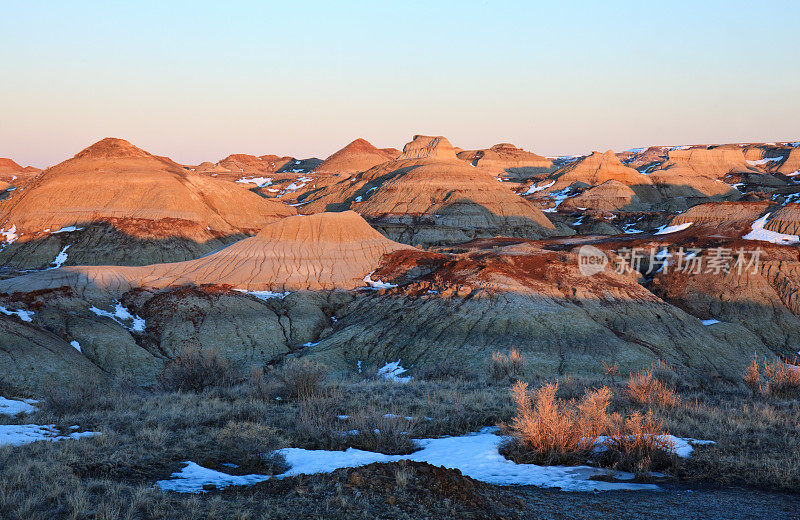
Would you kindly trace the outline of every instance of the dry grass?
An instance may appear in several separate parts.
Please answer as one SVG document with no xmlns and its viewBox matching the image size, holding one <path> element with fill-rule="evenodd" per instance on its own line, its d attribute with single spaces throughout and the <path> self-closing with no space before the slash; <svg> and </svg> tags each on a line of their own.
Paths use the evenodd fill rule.
<svg viewBox="0 0 800 520">
<path fill-rule="evenodd" d="M 614 378 L 620 374 L 619 366 L 617 362 L 609 363 L 602 359 L 601 363 L 603 367 L 605 374 L 606 375 L 612 378 Z"/>
<path fill-rule="evenodd" d="M 627 386 L 627 392 L 629 397 L 635 402 L 639 404 L 650 405 L 656 405 L 664 407 L 672 407 L 677 405 L 680 401 L 679 396 L 665 383 L 656 377 L 653 372 L 653 369 L 649 369 L 630 376 Z"/>
<path fill-rule="evenodd" d="M 751 391 L 754 396 L 762 391 L 761 382 L 761 378 L 757 356 L 755 353 L 754 358 L 747 368 L 743 377 L 744 382 Z"/>
<path fill-rule="evenodd" d="M 574 464 L 587 457 L 594 446 L 597 437 L 589 438 L 584 436 L 583 424 L 575 412 L 555 397 L 558 384 L 547 384 L 537 389 L 533 397 L 529 393 L 527 383 L 519 381 L 512 388 L 513 397 L 517 407 L 517 414 L 507 428 L 522 447 L 532 453 L 533 463 L 550 465 L 555 464 Z"/>
<path fill-rule="evenodd" d="M 760 366 L 756 354 L 746 369 L 743 378 L 744 383 L 752 392 L 754 396 L 759 394 L 765 397 L 785 398 L 795 396 L 800 388 L 800 370 L 797 366 L 796 360 L 789 364 L 778 358 L 771 362 L 765 357 Z"/>
<path fill-rule="evenodd" d="M 200 392 L 207 388 L 212 387 L 229 385 L 235 380 L 235 376 L 231 369 L 228 361 L 219 355 L 218 350 L 202 350 L 194 348 L 187 348 L 177 357 L 165 365 L 159 376 L 159 383 L 162 388 L 169 391 L 183 391 Z"/>
<path fill-rule="evenodd" d="M 637 411 L 625 418 L 618 414 L 609 412 L 612 396 L 611 390 L 605 386 L 598 389 L 587 389 L 582 399 L 576 402 L 556 399 L 557 383 L 544 384 L 531 395 L 527 383 L 518 382 L 511 388 L 518 411 L 507 429 L 515 439 L 512 445 L 507 446 L 506 451 L 513 459 L 538 464 L 578 464 L 590 461 L 600 449 L 601 456 L 598 461 L 601 465 L 627 470 L 644 471 L 650 469 L 662 469 L 669 465 L 671 443 L 662 437 L 666 432 L 663 421 L 656 419 L 649 412 L 646 416 Z"/>
<path fill-rule="evenodd" d="M 297 399 L 304 400 L 319 397 L 323 391 L 323 384 L 329 374 L 329 369 L 324 365 L 305 359 L 287 359 L 280 368 L 272 370 L 268 373 L 268 378 L 276 383 L 275 392 L 284 399 Z"/>
<path fill-rule="evenodd" d="M 525 367 L 525 360 L 521 353 L 516 349 L 511 349 L 507 354 L 497 351 L 493 353 L 490 362 L 490 375 L 493 381 L 506 381 L 520 378 L 523 376 Z"/>
</svg>

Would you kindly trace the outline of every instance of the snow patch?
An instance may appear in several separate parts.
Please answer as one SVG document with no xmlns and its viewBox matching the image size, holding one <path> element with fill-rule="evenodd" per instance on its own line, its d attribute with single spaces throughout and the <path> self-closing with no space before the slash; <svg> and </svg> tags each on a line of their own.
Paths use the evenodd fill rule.
<svg viewBox="0 0 800 520">
<path fill-rule="evenodd" d="M 20 309 L 16 310 L 10 310 L 3 306 L 0 306 L 0 313 L 10 316 L 15 315 L 19 317 L 23 321 L 27 322 L 31 322 L 35 312 Z"/>
<path fill-rule="evenodd" d="M 78 341 L 74 340 L 72 340 L 69 344 L 79 352 L 82 352 L 82 349 Z"/>
<path fill-rule="evenodd" d="M 653 234 L 657 235 L 661 235 L 673 233 L 684 230 L 690 227 L 694 222 L 687 222 L 682 224 L 676 225 L 667 226 L 667 225 L 659 227 L 657 231 Z"/>
<path fill-rule="evenodd" d="M 219 488 L 235 485 L 251 485 L 272 478 L 283 478 L 306 474 L 329 473 L 341 468 L 352 468 L 374 463 L 396 462 L 400 460 L 408 460 L 457 469 L 463 474 L 474 479 L 496 485 L 532 485 L 542 487 L 558 487 L 565 491 L 646 490 L 656 491 L 660 489 L 657 485 L 618 481 L 631 481 L 635 475 L 624 472 L 614 472 L 615 482 L 594 479 L 598 477 L 610 475 L 608 470 L 587 466 L 539 466 L 531 464 L 518 464 L 503 457 L 498 449 L 505 438 L 495 435 L 496 427 L 486 427 L 479 432 L 461 436 L 432 439 L 414 439 L 421 449 L 409 455 L 389 455 L 350 448 L 344 451 L 310 450 L 298 448 L 284 448 L 274 453 L 283 456 L 291 469 L 274 477 L 263 475 L 234 476 L 206 468 L 188 460 L 182 470 L 171 475 L 170 479 L 157 482 L 157 486 L 165 491 L 203 493 L 203 485 L 212 484 Z M 677 456 L 686 457 L 692 453 L 693 445 L 706 444 L 711 442 L 665 436 L 665 440 L 673 441 Z"/>
<path fill-rule="evenodd" d="M 363 280 L 367 285 L 369 289 L 376 290 L 394 288 L 398 285 L 385 282 L 380 280 L 374 281 L 370 278 L 374 271 L 364 276 Z"/>
<path fill-rule="evenodd" d="M 408 371 L 400 365 L 400 359 L 395 362 L 387 363 L 377 371 L 377 375 L 386 379 L 402 383 L 408 383 L 413 379 L 409 376 L 402 376 L 400 375 Z"/>
<path fill-rule="evenodd" d="M 14 416 L 21 413 L 28 414 L 33 413 L 38 409 L 34 406 L 38 401 L 30 399 L 14 400 L 5 398 L 0 395 L 0 415 L 5 415 Z"/>
<path fill-rule="evenodd" d="M 75 439 L 99 435 L 99 432 L 76 432 L 66 435 L 61 435 L 55 425 L 46 425 L 26 424 L 24 425 L 0 425 L 0 446 L 18 446 L 42 440 L 53 442 L 68 439 Z"/>
<path fill-rule="evenodd" d="M 137 315 L 132 315 L 128 309 L 119 302 L 115 300 L 115 307 L 114 312 L 105 311 L 94 306 L 91 306 L 89 310 L 97 315 L 107 317 L 126 328 L 130 331 L 135 332 L 144 332 L 145 328 L 145 320 Z"/>
<path fill-rule="evenodd" d="M 258 187 L 264 187 L 270 185 L 274 179 L 267 177 L 248 177 L 246 178 L 242 178 L 234 181 L 238 183 L 250 184 L 254 184 Z"/>
<path fill-rule="evenodd" d="M 51 234 L 67 233 L 70 232 L 79 231 L 84 229 L 84 227 L 77 227 L 73 225 L 74 226 L 69 226 L 63 227 L 60 229 L 56 231 L 51 232 Z"/>
<path fill-rule="evenodd" d="M 796 235 L 790 235 L 763 229 L 771 213 L 768 212 L 754 222 L 751 227 L 751 231 L 742 237 L 744 240 L 753 240 L 764 241 L 784 245 L 790 245 L 800 243 L 800 238 Z"/>
<path fill-rule="evenodd" d="M 720 323 L 720 321 L 715 319 L 707 319 L 705 320 L 701 320 L 701 323 L 705 326 L 714 325 L 712 324 Z"/>
<path fill-rule="evenodd" d="M 257 298 L 265 301 L 269 299 L 275 298 L 282 299 L 291 294 L 289 291 L 283 292 L 275 292 L 267 290 L 265 291 L 249 291 L 241 289 L 233 289 L 235 291 L 251 295 Z"/>
<path fill-rule="evenodd" d="M 17 240 L 19 236 L 16 232 L 16 226 L 12 225 L 7 231 L 5 228 L 0 229 L 0 236 L 2 236 L 5 243 L 7 245 L 11 244 Z"/>
<path fill-rule="evenodd" d="M 755 166 L 764 165 L 769 163 L 771 162 L 780 161 L 784 158 L 782 157 L 774 157 L 770 158 L 766 158 L 759 160 L 752 161 L 750 160 L 745 161 L 750 165 Z"/>
<path fill-rule="evenodd" d="M 55 258 L 53 262 L 50 262 L 54 265 L 47 269 L 55 269 L 60 268 L 67 259 L 67 254 L 66 252 L 71 245 L 66 245 L 58 254 Z"/>
<path fill-rule="evenodd" d="M 556 181 L 554 180 L 549 183 L 544 185 L 538 185 L 534 184 L 525 192 L 521 195 L 527 195 L 535 193 L 543 190 L 549 187 L 554 185 Z"/>
</svg>

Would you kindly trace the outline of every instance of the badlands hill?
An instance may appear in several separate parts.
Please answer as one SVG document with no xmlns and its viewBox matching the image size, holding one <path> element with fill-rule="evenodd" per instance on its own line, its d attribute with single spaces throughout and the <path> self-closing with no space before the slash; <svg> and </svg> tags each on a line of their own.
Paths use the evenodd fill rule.
<svg viewBox="0 0 800 520">
<path fill-rule="evenodd" d="M 555 234 L 555 227 L 542 212 L 498 181 L 488 172 L 471 166 L 457 158 L 454 148 L 444 137 L 417 136 L 403 148 L 403 152 L 397 160 L 378 165 L 362 173 L 311 192 L 301 200 L 300 210 L 304 213 L 350 209 L 358 212 L 374 226 L 392 239 L 405 243 L 427 245 L 461 242 L 476 237 L 502 234 L 535 238 Z"/>
<path fill-rule="evenodd" d="M 29 166 L 23 167 L 11 159 L 7 158 L 0 158 L 0 182 L 9 185 L 2 188 L 5 189 L 10 186 L 24 186 L 39 174 L 42 170 Z"/>
<path fill-rule="evenodd" d="M 538 174 L 547 173 L 551 171 L 553 164 L 550 160 L 537 154 L 520 149 L 509 143 L 500 143 L 488 149 L 463 151 L 458 153 L 458 157 L 476 167 L 484 168 L 494 175 L 501 175 L 516 179 L 525 179 Z"/>
<path fill-rule="evenodd" d="M 277 219 L 296 214 L 294 209 L 278 202 L 266 200 L 236 184 L 199 175 L 166 158 L 154 156 L 121 139 L 106 138 L 85 149 L 72 158 L 46 170 L 21 193 L 0 206 L 0 225 L 7 233 L 7 241 L 14 241 L 0 252 L 0 261 L 7 267 L 48 267 L 60 253 L 66 253 L 68 264 L 111 263 L 144 264 L 157 260 L 171 260 L 195 257 L 249 234 L 253 234 Z"/>
<path fill-rule="evenodd" d="M 363 172 L 377 165 L 396 159 L 397 155 L 390 151 L 376 148 L 366 140 L 360 138 L 353 141 L 343 148 L 330 156 L 317 168 L 314 171 L 315 174 L 324 175 L 349 174 Z"/>
<path fill-rule="evenodd" d="M 2 303 L 6 309 L 35 309 L 24 329 L 34 336 L 20 344 L 16 357 L 0 367 L 0 373 L 18 374 L 17 365 L 55 362 L 50 358 L 38 358 L 45 326 L 58 346 L 78 341 L 85 356 L 106 373 L 123 372 L 150 383 L 165 360 L 178 356 L 186 344 L 218 349 L 239 368 L 275 362 L 286 356 L 311 356 L 342 372 L 375 371 L 390 361 L 402 360 L 403 366 L 424 368 L 451 362 L 466 368 L 480 366 L 497 349 L 520 348 L 537 374 L 554 376 L 566 373 L 602 374 L 602 361 L 618 362 L 623 372 L 639 370 L 660 358 L 685 370 L 693 380 L 705 376 L 737 379 L 753 351 L 768 352 L 755 336 L 736 326 L 705 327 L 698 319 L 654 296 L 631 275 L 608 271 L 589 278 L 579 272 L 576 252 L 547 250 L 522 239 L 485 239 L 438 252 L 422 251 L 387 240 L 352 212 L 289 217 L 266 227 L 261 233 L 194 261 L 138 267 L 66 267 L 1 281 Z M 0 322 L 18 323 L 17 316 L 0 316 Z"/>
<path fill-rule="evenodd" d="M 323 213 L 307 216 L 294 216 L 285 218 L 268 225 L 255 236 L 241 240 L 219 251 L 195 260 L 138 267 L 101 266 L 85 267 L 69 267 L 33 273 L 0 282 L 0 292 L 11 293 L 55 289 L 66 286 L 80 293 L 121 294 L 135 288 L 157 289 L 190 285 L 218 284 L 249 291 L 277 291 L 349 289 L 365 286 L 364 278 L 377 268 L 386 253 L 411 248 L 389 240 L 369 226 L 365 220 L 352 211 L 338 213 Z"/>
</svg>

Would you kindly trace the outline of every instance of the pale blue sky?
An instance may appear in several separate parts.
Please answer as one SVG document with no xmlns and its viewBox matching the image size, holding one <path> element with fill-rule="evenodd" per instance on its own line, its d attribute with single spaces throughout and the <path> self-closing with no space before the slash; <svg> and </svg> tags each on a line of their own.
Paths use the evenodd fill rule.
<svg viewBox="0 0 800 520">
<path fill-rule="evenodd" d="M 0 24 L 0 157 L 8 156 L 21 163 L 45 166 L 62 160 L 104 136 L 122 137 L 149 151 L 189 163 L 219 159 L 231 153 L 276 154 L 325 157 L 358 136 L 380 147 L 403 145 L 415 133 L 441 134 L 465 149 L 507 141 L 548 156 L 645 145 L 800 139 L 800 1 L 772 1 L 767 6 L 744 1 L 600 2 L 402 2 L 378 5 L 372 2 L 52 2 L 2 0 Z"/>
</svg>

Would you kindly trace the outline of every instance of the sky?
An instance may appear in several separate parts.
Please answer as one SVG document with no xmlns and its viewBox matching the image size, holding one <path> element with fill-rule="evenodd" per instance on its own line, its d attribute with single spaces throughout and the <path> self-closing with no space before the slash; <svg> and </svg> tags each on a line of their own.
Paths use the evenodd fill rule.
<svg viewBox="0 0 800 520">
<path fill-rule="evenodd" d="M 105 136 L 121 137 L 148 151 L 187 164 L 218 160 L 232 153 L 326 157 L 359 136 L 380 147 L 402 147 L 415 133 L 444 135 L 456 146 L 471 150 L 506 141 L 547 156 L 652 145 L 800 140 L 800 2 L 775 0 L 767 8 L 752 1 L 634 1 L 485 2 L 481 1 L 327 2 L 147 1 L 109 2 L 2 0 L 0 43 L 0 156 L 42 168 L 60 162 Z"/>
</svg>

